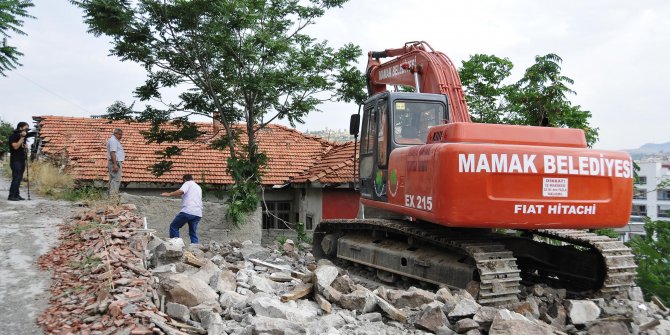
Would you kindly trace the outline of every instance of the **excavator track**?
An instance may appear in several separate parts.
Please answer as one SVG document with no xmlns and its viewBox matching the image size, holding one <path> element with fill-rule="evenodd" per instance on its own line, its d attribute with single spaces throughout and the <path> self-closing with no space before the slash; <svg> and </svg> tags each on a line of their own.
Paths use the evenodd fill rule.
<svg viewBox="0 0 670 335">
<path fill-rule="evenodd" d="M 435 284 L 468 289 L 483 305 L 498 305 L 518 301 L 519 286 L 522 282 L 531 284 L 543 282 L 557 288 L 565 288 L 574 293 L 586 296 L 609 296 L 619 294 L 634 284 L 636 266 L 632 252 L 620 241 L 583 230 L 551 229 L 524 231 L 525 237 L 480 230 L 449 228 L 427 223 L 383 219 L 349 220 L 329 220 L 321 222 L 314 232 L 314 254 L 318 258 L 342 259 L 371 267 L 389 273 L 416 279 Z M 537 236 L 546 239 L 539 242 Z M 395 264 L 405 262 L 400 267 Z"/>
<path fill-rule="evenodd" d="M 605 270 L 605 277 L 602 286 L 594 294 L 606 296 L 617 294 L 633 285 L 636 274 L 637 265 L 635 264 L 634 255 L 630 248 L 626 247 L 621 241 L 605 236 L 595 234 L 584 230 L 552 229 L 547 229 L 543 230 L 538 230 L 536 234 L 542 236 L 585 247 L 593 248 L 598 251 L 604 260 Z"/>
<path fill-rule="evenodd" d="M 327 257 L 344 259 L 392 273 L 437 284 L 470 289 L 471 293 L 474 292 L 481 304 L 490 305 L 504 304 L 518 301 L 519 285 L 521 278 L 513 254 L 501 243 L 489 240 L 485 236 L 463 232 L 446 234 L 444 228 L 439 226 L 394 220 L 377 219 L 355 220 L 333 220 L 323 221 L 314 231 L 314 254 L 318 257 Z M 401 261 L 408 259 L 409 264 L 400 267 L 415 267 L 425 271 L 426 277 L 419 276 L 411 270 L 402 270 L 384 263 L 380 254 L 375 254 L 367 259 L 363 256 L 357 256 L 352 254 L 365 254 L 366 244 L 381 243 L 379 237 L 367 239 L 359 233 L 367 233 L 367 236 L 383 233 L 385 238 L 394 237 L 406 238 L 409 242 L 402 247 L 408 257 L 400 257 Z M 466 273 L 469 268 L 472 275 L 469 281 L 462 276 L 458 278 L 437 277 L 442 268 L 458 268 L 461 273 Z M 434 247 L 440 248 L 443 253 L 445 249 L 458 256 L 454 259 L 440 260 L 430 264 L 430 259 L 435 257 L 429 250 Z M 326 237 L 326 244 L 331 243 L 326 236 L 338 236 L 337 256 L 333 246 L 322 247 L 322 243 Z M 345 235 L 353 235 L 358 237 L 346 238 L 338 238 Z M 478 283 L 478 287 L 472 287 L 472 283 Z"/>
</svg>

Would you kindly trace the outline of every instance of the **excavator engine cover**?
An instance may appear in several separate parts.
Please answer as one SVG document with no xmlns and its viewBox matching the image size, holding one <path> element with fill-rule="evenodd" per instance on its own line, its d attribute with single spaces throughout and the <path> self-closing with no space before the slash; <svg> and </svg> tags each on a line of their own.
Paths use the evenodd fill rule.
<svg viewBox="0 0 670 335">
<path fill-rule="evenodd" d="M 628 153 L 587 149 L 583 131 L 574 129 L 466 123 L 452 123 L 432 127 L 429 132 L 427 144 L 399 148 L 392 151 L 389 158 L 387 187 L 388 203 L 363 199 L 363 204 L 446 226 L 477 228 L 508 228 L 517 229 L 622 227 L 628 223 L 631 209 L 630 202 L 633 190 L 633 163 Z"/>
</svg>

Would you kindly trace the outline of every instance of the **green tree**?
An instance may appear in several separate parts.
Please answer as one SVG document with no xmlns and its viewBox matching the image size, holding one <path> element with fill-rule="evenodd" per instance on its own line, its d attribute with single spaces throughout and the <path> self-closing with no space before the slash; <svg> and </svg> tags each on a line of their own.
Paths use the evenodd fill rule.
<svg viewBox="0 0 670 335">
<path fill-rule="evenodd" d="M 347 0 L 313 0 L 306 2 L 290 0 L 136 0 L 72 0 L 74 4 L 83 9 L 85 20 L 94 36 L 107 35 L 113 39 L 111 53 L 124 61 L 134 61 L 144 66 L 148 77 L 145 83 L 135 89 L 134 94 L 141 102 L 158 101 L 164 103 L 161 107 L 149 106 L 139 113 L 119 102 L 110 107 L 108 117 L 127 118 L 134 115 L 135 119 L 152 122 L 152 129 L 144 135 L 149 142 L 173 142 L 198 139 L 203 133 L 187 119 L 189 115 L 202 115 L 219 121 L 223 127 L 222 136 L 213 145 L 229 151 L 228 170 L 235 182 L 228 190 L 228 215 L 237 223 L 244 213 L 257 207 L 261 173 L 266 161 L 265 153 L 259 152 L 256 140 L 257 132 L 275 119 L 286 119 L 292 125 L 303 122 L 303 118 L 326 100 L 362 101 L 363 77 L 353 64 L 362 52 L 359 47 L 351 44 L 335 49 L 307 35 L 305 29 L 332 8 L 341 6 Z M 160 153 L 165 158 L 153 167 L 154 174 L 160 175 L 172 167 L 171 157 L 182 152 L 175 145 Z M 160 91 L 165 88 L 183 90 L 177 102 L 162 102 Z M 178 127 L 176 131 L 162 129 L 166 122 Z"/>
<path fill-rule="evenodd" d="M 574 83 L 572 79 L 561 74 L 561 58 L 553 53 L 542 56 L 536 56 L 535 63 L 525 70 L 523 77 L 516 82 L 509 84 L 504 84 L 509 78 L 513 64 L 509 60 L 490 55 L 477 54 L 465 61 L 459 72 L 474 122 L 500 123 L 537 126 L 545 124 L 551 126 L 584 129 L 588 145 L 594 144 L 598 138 L 598 129 L 590 126 L 589 121 L 592 113 L 581 109 L 580 105 L 573 105 L 567 97 L 576 93 L 569 87 Z"/>
<path fill-rule="evenodd" d="M 26 35 L 21 29 L 24 23 L 23 19 L 35 17 L 28 14 L 27 9 L 34 6 L 31 0 L 0 0 L 0 36 L 2 36 L 2 42 L 0 45 L 0 75 L 6 76 L 5 72 L 16 68 L 16 67 L 22 65 L 18 62 L 18 58 L 24 55 L 17 48 L 8 44 L 8 38 L 10 38 L 10 33 L 21 35 Z"/>
<path fill-rule="evenodd" d="M 12 133 L 14 129 L 11 124 L 5 121 L 0 121 L 0 143 L 2 143 L 0 146 L 0 154 L 4 155 L 5 153 L 9 152 L 9 143 L 8 139 L 9 137 Z"/>
<path fill-rule="evenodd" d="M 643 290 L 647 299 L 652 295 L 656 295 L 666 304 L 670 303 L 670 287 L 668 284 L 670 281 L 670 222 L 660 220 L 656 221 L 646 218 L 644 227 L 646 236 L 642 237 L 635 237 L 628 243 L 635 255 L 638 266 L 637 271 L 637 283 Z"/>
<path fill-rule="evenodd" d="M 468 60 L 462 62 L 462 66 L 459 72 L 462 84 L 467 96 L 468 108 L 473 122 L 490 123 L 503 123 L 506 114 L 505 90 L 509 87 L 502 82 L 510 76 L 513 65 L 509 59 L 505 58 L 500 58 L 493 55 L 475 54 Z"/>
</svg>

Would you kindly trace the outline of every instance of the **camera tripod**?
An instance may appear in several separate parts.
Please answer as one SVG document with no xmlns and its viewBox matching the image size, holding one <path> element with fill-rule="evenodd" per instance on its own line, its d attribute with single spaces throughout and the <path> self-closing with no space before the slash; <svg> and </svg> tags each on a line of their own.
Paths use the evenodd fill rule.
<svg viewBox="0 0 670 335">
<path fill-rule="evenodd" d="M 29 160 L 26 154 L 26 169 L 27 187 L 27 200 L 31 200 L 30 191 L 30 187 L 29 164 Z"/>
<path fill-rule="evenodd" d="M 27 145 L 24 147 L 25 167 L 27 183 L 27 200 L 31 200 L 30 191 L 30 176 L 29 171 L 30 169 L 28 155 L 30 152 Z M 25 146 L 25 141 L 24 144 Z"/>
</svg>

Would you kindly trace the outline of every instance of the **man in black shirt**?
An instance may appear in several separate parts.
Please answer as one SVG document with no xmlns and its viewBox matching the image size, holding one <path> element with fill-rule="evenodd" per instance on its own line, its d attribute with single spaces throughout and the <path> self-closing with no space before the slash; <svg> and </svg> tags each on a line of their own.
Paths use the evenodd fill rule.
<svg viewBox="0 0 670 335">
<path fill-rule="evenodd" d="M 12 180 L 10 188 L 8 200 L 13 201 L 26 200 L 20 196 L 19 191 L 20 184 L 25 170 L 26 158 L 25 144 L 28 128 L 28 123 L 24 122 L 19 122 L 16 129 L 9 137 L 10 161 L 10 165 L 12 172 Z"/>
</svg>

